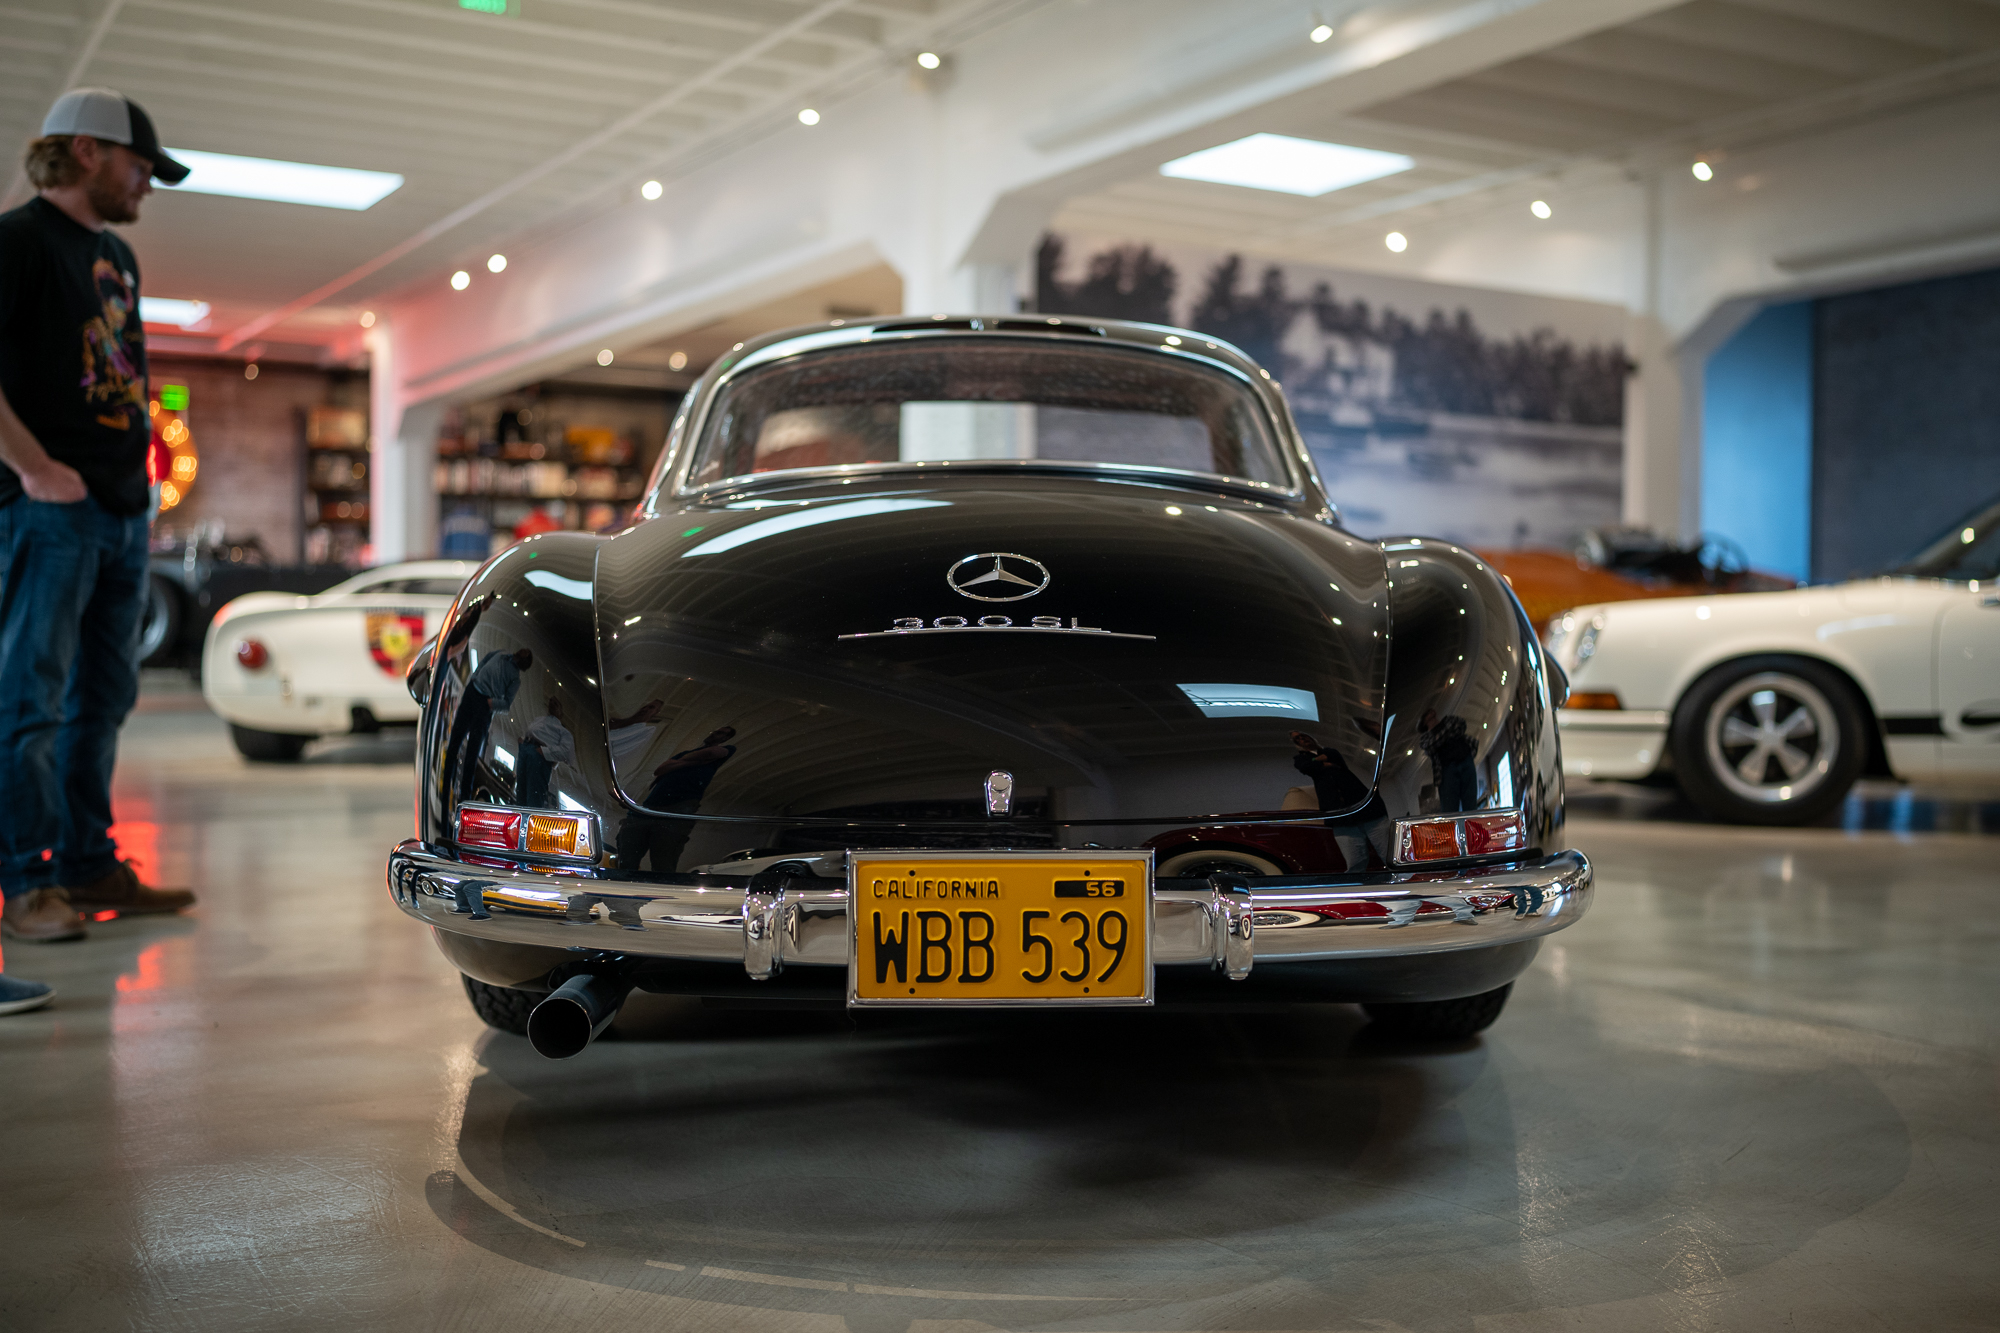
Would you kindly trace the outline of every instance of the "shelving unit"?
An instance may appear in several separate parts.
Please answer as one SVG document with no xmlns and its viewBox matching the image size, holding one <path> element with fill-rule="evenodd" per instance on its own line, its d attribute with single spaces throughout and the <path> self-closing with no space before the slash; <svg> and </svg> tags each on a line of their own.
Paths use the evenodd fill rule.
<svg viewBox="0 0 2000 1333">
<path fill-rule="evenodd" d="M 354 408 L 318 407 L 307 412 L 305 432 L 304 555 L 307 564 L 360 564 L 370 540 L 368 427 L 366 413 Z"/>
<path fill-rule="evenodd" d="M 446 419 L 440 434 L 434 480 L 440 506 L 439 555 L 450 558 L 480 559 L 525 535 L 545 530 L 605 530 L 622 524 L 641 495 L 678 394 L 567 392 L 552 386 L 537 386 L 502 400 L 468 405 Z"/>
</svg>

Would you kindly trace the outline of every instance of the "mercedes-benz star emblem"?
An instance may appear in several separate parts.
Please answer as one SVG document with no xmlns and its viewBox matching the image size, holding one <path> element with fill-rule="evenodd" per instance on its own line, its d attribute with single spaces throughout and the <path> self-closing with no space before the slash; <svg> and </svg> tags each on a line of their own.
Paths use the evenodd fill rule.
<svg viewBox="0 0 2000 1333">
<path fill-rule="evenodd" d="M 948 585 L 962 596 L 986 602 L 1011 602 L 1034 596 L 1046 589 L 1051 581 L 1050 571 L 1037 560 L 1014 553 L 988 552 L 966 556 L 950 567 L 946 575 Z"/>
</svg>

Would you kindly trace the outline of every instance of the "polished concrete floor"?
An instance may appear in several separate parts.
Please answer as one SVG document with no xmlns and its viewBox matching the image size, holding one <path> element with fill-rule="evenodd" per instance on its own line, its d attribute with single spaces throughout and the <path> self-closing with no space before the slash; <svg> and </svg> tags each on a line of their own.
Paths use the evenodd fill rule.
<svg viewBox="0 0 2000 1333">
<path fill-rule="evenodd" d="M 198 886 L 201 906 L 185 919 L 111 922 L 80 945 L 9 947 L 6 969 L 60 986 L 51 1009 L 0 1020 L 0 1329 L 622 1329 L 960 1333 L 988 1330 L 1972 1329 L 2000 1326 L 2000 823 L 1995 807 L 1871 796 L 1824 829 L 1765 831 L 1713 827 L 1654 793 L 1579 794 L 1571 830 L 1600 868 L 1594 911 L 1549 946 L 1484 1039 L 1438 1051 L 1373 1040 L 1358 1011 L 853 1025 L 826 1014 L 751 1015 L 653 999 L 577 1060 L 553 1064 L 478 1024 L 446 963 L 381 888 L 382 854 L 409 826 L 408 741 L 328 742 L 292 768 L 242 764 L 213 717 L 156 695 L 128 729 L 117 791 L 125 844 L 159 879 Z"/>
</svg>

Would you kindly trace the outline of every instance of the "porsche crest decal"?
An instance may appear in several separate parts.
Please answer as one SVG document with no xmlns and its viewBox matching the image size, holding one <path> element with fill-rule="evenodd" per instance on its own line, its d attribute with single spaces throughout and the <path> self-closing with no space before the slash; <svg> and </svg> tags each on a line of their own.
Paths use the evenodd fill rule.
<svg viewBox="0 0 2000 1333">
<path fill-rule="evenodd" d="M 366 635 L 369 651 L 377 665 L 388 675 L 402 676 L 424 640 L 424 615 L 420 612 L 383 611 L 366 613 Z"/>
</svg>

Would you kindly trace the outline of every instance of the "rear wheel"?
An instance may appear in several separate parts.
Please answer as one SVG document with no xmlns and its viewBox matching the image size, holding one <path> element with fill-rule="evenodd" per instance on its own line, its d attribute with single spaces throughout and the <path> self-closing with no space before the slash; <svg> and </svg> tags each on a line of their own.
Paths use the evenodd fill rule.
<svg viewBox="0 0 2000 1333">
<path fill-rule="evenodd" d="M 488 1026 L 519 1036 L 526 1036 L 529 1015 L 544 996 L 538 994 L 486 983 L 462 974 L 465 990 L 475 1012 Z"/>
<path fill-rule="evenodd" d="M 161 576 L 149 576 L 147 599 L 142 615 L 139 656 L 142 665 L 157 665 L 168 660 L 178 645 L 181 625 L 181 605 L 178 591 Z"/>
<path fill-rule="evenodd" d="M 1362 1007 L 1377 1028 L 1393 1036 L 1425 1041 L 1448 1041 L 1465 1039 L 1485 1030 L 1499 1017 L 1511 992 L 1512 982 L 1493 990 L 1472 996 L 1440 1001 L 1366 1004 Z"/>
<path fill-rule="evenodd" d="M 271 732 L 231 724 L 230 731 L 233 744 L 245 758 L 255 762 L 289 762 L 298 760 L 308 742 L 316 738 L 310 736 Z"/>
<path fill-rule="evenodd" d="M 1734 822 L 1775 825 L 1809 823 L 1836 807 L 1859 775 L 1865 760 L 1865 714 L 1848 683 L 1832 669 L 1804 659 L 1766 655 L 1725 664 L 1695 684 L 1675 712 L 1671 737 L 1675 772 L 1687 796 L 1715 816 Z"/>
</svg>

